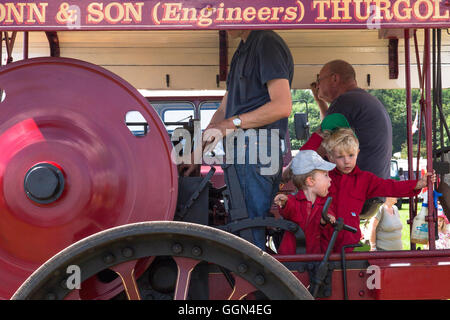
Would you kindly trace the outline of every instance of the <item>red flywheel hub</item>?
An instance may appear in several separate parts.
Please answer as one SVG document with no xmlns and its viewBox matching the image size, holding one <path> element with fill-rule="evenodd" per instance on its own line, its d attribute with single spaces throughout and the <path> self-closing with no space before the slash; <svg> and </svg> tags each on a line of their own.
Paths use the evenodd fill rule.
<svg viewBox="0 0 450 320">
<path fill-rule="evenodd" d="M 0 298 L 8 299 L 30 274 L 53 255 L 77 241 L 95 233 L 112 227 L 140 221 L 172 220 L 177 200 L 177 178 L 176 167 L 171 160 L 171 143 L 164 127 L 157 114 L 144 98 L 129 84 L 117 76 L 97 66 L 77 60 L 61 58 L 37 58 L 14 63 L 0 69 L 0 88 L 6 94 L 0 106 Z M 144 136 L 135 136 L 126 125 L 125 118 L 129 111 L 138 111 L 148 123 L 148 133 Z M 117 291 L 114 281 L 105 284 L 91 280 L 89 294 L 99 298 Z"/>
</svg>

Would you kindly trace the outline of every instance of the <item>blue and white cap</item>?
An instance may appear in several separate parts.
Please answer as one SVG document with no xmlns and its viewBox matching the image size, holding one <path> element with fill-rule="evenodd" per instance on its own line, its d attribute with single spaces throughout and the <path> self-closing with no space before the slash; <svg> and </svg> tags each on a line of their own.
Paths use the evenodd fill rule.
<svg viewBox="0 0 450 320">
<path fill-rule="evenodd" d="M 300 150 L 293 159 L 290 167 L 294 175 L 299 175 L 308 173 L 314 170 L 320 170 L 329 171 L 334 169 L 336 165 L 330 162 L 324 160 L 316 151 L 312 150 Z"/>
</svg>

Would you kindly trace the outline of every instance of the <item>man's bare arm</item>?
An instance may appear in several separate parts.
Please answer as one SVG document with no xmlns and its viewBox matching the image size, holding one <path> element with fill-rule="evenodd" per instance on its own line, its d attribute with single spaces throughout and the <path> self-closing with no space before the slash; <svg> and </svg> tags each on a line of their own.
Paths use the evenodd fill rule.
<svg viewBox="0 0 450 320">
<path fill-rule="evenodd" d="M 223 98 L 219 107 L 214 114 L 210 121 L 209 125 L 223 121 L 225 118 L 228 92 L 226 92 Z"/>
<path fill-rule="evenodd" d="M 268 81 L 267 85 L 269 94 L 271 100 L 269 102 L 254 110 L 240 115 L 243 129 L 256 128 L 261 127 L 279 120 L 283 118 L 289 117 L 292 110 L 292 101 L 289 83 L 287 79 L 275 79 Z"/>
<path fill-rule="evenodd" d="M 256 128 L 261 127 L 287 117 L 289 116 L 292 110 L 292 101 L 289 83 L 287 79 L 276 79 L 268 81 L 267 85 L 269 94 L 271 100 L 267 103 L 252 111 L 240 115 L 242 129 Z M 235 131 L 235 126 L 233 122 L 233 117 L 217 122 L 211 121 L 203 134 L 203 142 L 204 152 L 210 151 L 214 148 L 218 141 L 231 132 Z"/>
</svg>

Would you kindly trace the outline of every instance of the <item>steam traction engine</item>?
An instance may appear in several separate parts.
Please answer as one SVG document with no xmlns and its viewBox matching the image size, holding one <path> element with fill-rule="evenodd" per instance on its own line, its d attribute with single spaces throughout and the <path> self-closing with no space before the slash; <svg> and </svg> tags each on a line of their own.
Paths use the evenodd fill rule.
<svg viewBox="0 0 450 320">
<path fill-rule="evenodd" d="M 240 298 L 258 289 L 267 297 L 279 299 L 308 298 L 310 294 L 289 270 L 268 254 L 262 252 L 245 240 L 219 229 L 191 223 L 171 221 L 175 219 L 208 224 L 208 181 L 203 178 L 185 178 L 179 183 L 177 168 L 171 159 L 172 144 L 164 126 L 155 111 L 137 91 L 123 80 L 99 67 L 72 59 L 56 58 L 37 58 L 11 64 L 3 68 L 0 75 L 0 85 L 4 93 L 1 133 L 3 186 L 2 193 L 1 257 L 0 276 L 2 298 L 9 298 L 21 286 L 14 299 L 60 299 L 64 298 L 99 299 L 118 297 L 124 291 L 129 298 L 177 299 L 192 298 Z M 126 116 L 130 111 L 139 112 L 147 122 L 146 135 L 134 135 L 125 122 Z M 72 267 L 80 269 L 81 289 L 69 290 L 66 284 Z M 28 276 L 39 267 L 38 271 L 24 283 Z"/>
<path fill-rule="evenodd" d="M 381 11 L 376 1 L 366 6 L 366 19 L 349 7 L 360 3 L 332 1 L 330 5 L 307 6 L 305 1 L 273 1 L 271 9 L 267 7 L 271 2 L 249 1 L 244 4 L 233 1 L 190 1 L 181 15 L 177 4 L 146 0 L 134 4 L 105 0 L 105 14 L 117 18 L 98 21 L 91 16 L 99 18 L 101 4 L 83 0 L 78 0 L 71 7 L 67 2 L 55 1 L 40 4 L 8 2 L 0 5 L 0 30 L 4 30 L 8 62 L 12 61 L 14 39 L 16 31 L 46 31 L 52 58 L 28 58 L 28 40 L 24 37 L 24 60 L 0 68 L 0 299 L 266 299 L 450 299 L 450 250 L 434 250 L 436 217 L 431 208 L 428 215 L 430 250 L 304 254 L 304 232 L 292 222 L 273 218 L 249 220 L 235 174 L 228 166 L 225 186 L 211 185 L 214 168 L 202 176 L 181 178 L 172 159 L 173 144 L 157 113 L 134 87 L 109 71 L 90 63 L 59 57 L 60 51 L 57 32 L 75 29 L 82 31 L 152 30 L 219 30 L 220 71 L 213 83 L 219 86 L 226 76 L 228 47 L 225 28 L 287 29 L 298 44 L 296 29 L 379 29 L 378 38 L 389 39 L 389 79 L 398 79 L 398 38 L 405 39 L 405 76 L 408 129 L 411 125 L 410 37 L 414 38 L 417 53 L 418 48 L 415 28 L 425 28 L 423 73 L 418 55 L 417 59 L 426 132 L 427 168 L 433 168 L 432 142 L 430 28 L 448 28 L 449 1 L 387 1 Z M 297 240 L 297 254 L 289 256 L 273 255 L 261 251 L 250 242 L 250 227 L 267 227 L 273 239 L 283 231 L 293 232 Z M 345 57 L 352 51 L 339 51 L 344 47 L 340 42 L 338 50 L 313 50 L 314 59 L 304 66 L 295 65 L 300 74 L 313 75 L 320 63 L 337 58 L 321 54 L 332 53 Z M 207 47 L 199 51 L 186 50 L 172 57 L 177 65 L 195 56 L 202 77 L 215 77 L 216 65 L 200 64 Z M 358 48 L 359 69 L 369 87 L 384 77 L 369 77 L 375 69 L 365 69 L 366 58 Z M 191 12 L 214 15 L 210 25 L 192 24 L 189 19 L 180 19 Z M 126 124 L 129 113 L 141 114 L 143 128 L 138 134 Z M 436 64 L 436 78 L 432 88 L 442 87 L 440 76 L 441 60 L 439 51 Z M 255 19 L 252 24 L 233 20 L 239 11 Z M 409 176 L 412 176 L 412 136 L 408 133 Z M 163 67 L 154 72 L 163 75 L 168 88 L 172 80 Z M 336 232 L 353 232 L 340 221 L 334 227 Z M 194 81 L 183 69 L 176 74 L 185 82 Z M 311 80 L 305 78 L 296 87 L 305 89 Z M 448 173 L 448 162 L 442 161 L 441 174 Z M 448 154 L 448 147 L 442 147 L 434 156 Z M 318 32 L 307 36 L 316 44 Z M 402 16 L 406 11 L 414 9 L 414 15 Z M 191 131 L 192 123 L 180 124 Z M 377 59 L 370 68 L 383 64 Z M 297 51 L 296 56 L 305 57 L 305 52 Z M 441 107 L 440 114 L 448 131 Z M 203 86 L 189 83 L 189 88 Z M 268 14 L 274 17 L 268 25 Z M 432 96 L 440 96 L 438 89 Z"/>
<path fill-rule="evenodd" d="M 247 241 L 251 226 L 265 226 L 274 232 L 287 230 L 295 233 L 298 245 L 297 252 L 304 253 L 304 232 L 293 223 L 280 219 L 248 220 L 239 188 L 226 188 L 238 182 L 231 171 L 223 188 L 215 188 L 209 182 L 214 172 L 213 167 L 205 177 L 178 177 L 177 169 L 171 158 L 173 147 L 165 128 L 155 111 L 137 91 L 123 80 L 98 66 L 72 59 L 60 58 L 36 58 L 10 64 L 0 71 L 0 86 L 3 90 L 0 140 L 2 147 L 1 163 L 2 189 L 1 255 L 0 276 L 2 298 L 33 299 L 241 299 L 249 298 L 296 299 L 327 298 L 338 299 L 409 298 L 448 298 L 448 287 L 440 285 L 439 281 L 448 274 L 450 266 L 448 250 L 415 252 L 330 254 L 316 255 L 273 256 L 260 250 Z M 145 120 L 144 134 L 134 134 L 125 121 L 128 112 L 139 112 Z M 74 287 L 71 276 L 77 271 L 81 285 Z M 335 226 L 335 232 L 351 232 L 342 224 Z"/>
</svg>

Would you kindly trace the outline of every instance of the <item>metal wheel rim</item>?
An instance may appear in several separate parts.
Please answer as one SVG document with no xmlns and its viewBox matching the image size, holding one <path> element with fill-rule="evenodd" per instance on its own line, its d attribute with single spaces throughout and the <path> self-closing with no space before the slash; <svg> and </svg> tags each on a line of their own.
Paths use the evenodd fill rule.
<svg viewBox="0 0 450 320">
<path fill-rule="evenodd" d="M 276 300 L 293 299 L 312 299 L 310 293 L 288 269 L 275 259 L 252 244 L 232 234 L 213 228 L 196 224 L 181 222 L 167 222 L 159 221 L 128 224 L 103 231 L 88 237 L 68 247 L 50 259 L 32 274 L 13 295 L 12 299 L 16 300 L 35 299 L 63 299 L 72 291 L 62 285 L 68 276 L 66 269 L 72 265 L 78 265 L 81 271 L 81 282 L 98 272 L 98 265 L 102 263 L 104 268 L 109 268 L 147 257 L 152 256 L 171 255 L 176 258 L 204 261 L 221 265 L 251 284 L 266 295 L 270 299 Z"/>
</svg>

